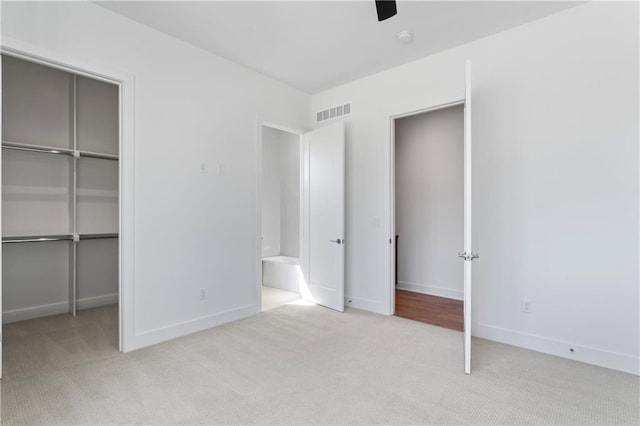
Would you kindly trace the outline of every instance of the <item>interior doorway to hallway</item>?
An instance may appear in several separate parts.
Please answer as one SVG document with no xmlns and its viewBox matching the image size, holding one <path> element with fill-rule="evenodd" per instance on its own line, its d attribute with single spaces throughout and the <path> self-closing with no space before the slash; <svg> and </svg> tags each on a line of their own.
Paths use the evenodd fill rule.
<svg viewBox="0 0 640 426">
<path fill-rule="evenodd" d="M 396 248 L 395 277 L 395 314 L 402 317 L 456 330 L 463 331 L 463 301 L 464 279 L 460 261 L 456 255 L 463 245 L 464 183 L 464 105 L 454 105 L 448 107 L 395 119 L 395 171 L 394 175 Z"/>
</svg>

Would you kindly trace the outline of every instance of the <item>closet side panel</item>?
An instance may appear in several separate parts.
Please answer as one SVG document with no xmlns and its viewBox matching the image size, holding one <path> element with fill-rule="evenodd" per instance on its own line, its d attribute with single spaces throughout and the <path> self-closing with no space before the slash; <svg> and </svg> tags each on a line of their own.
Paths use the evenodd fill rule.
<svg viewBox="0 0 640 426">
<path fill-rule="evenodd" d="M 3 55 L 2 59 L 2 118 L 3 128 L 2 137 L 4 141 L 66 148 L 70 147 L 71 138 L 70 125 L 72 110 L 70 97 L 71 93 L 72 76 L 68 73 L 62 71 Z"/>
<path fill-rule="evenodd" d="M 106 304 L 118 303 L 118 238 L 110 239 L 83 240 L 78 243 L 77 257 L 78 303 L 78 309 L 84 309 Z"/>
<path fill-rule="evenodd" d="M 89 158 L 83 158 L 77 160 L 77 227 L 78 233 L 118 233 L 119 216 L 118 205 L 119 201 L 118 174 L 119 169 L 117 161 Z"/>
<path fill-rule="evenodd" d="M 108 154 L 119 155 L 119 110 L 118 105 L 119 93 L 118 86 L 89 78 L 76 76 L 77 126 L 77 146 L 79 150 Z"/>
<path fill-rule="evenodd" d="M 69 174 L 71 158 L 66 156 L 19 151 L 4 149 L 2 154 L 2 231 L 4 236 L 29 235 L 47 235 L 64 234 L 69 232 Z"/>
<path fill-rule="evenodd" d="M 2 249 L 3 262 L 2 275 L 2 300 L 3 322 L 10 322 L 68 312 L 69 282 L 69 246 L 72 242 L 64 241 L 57 242 L 27 243 L 4 243 Z"/>
<path fill-rule="evenodd" d="M 81 234 L 119 233 L 119 161 L 82 157 L 77 160 L 76 189 L 76 231 Z M 77 149 L 81 151 L 119 155 L 119 90 L 116 85 L 84 77 L 76 76 L 76 123 Z M 119 275 L 118 238 L 108 239 L 82 240 L 77 244 L 76 256 L 77 290 L 77 305 L 80 310 L 118 302 L 118 279 Z"/>
</svg>

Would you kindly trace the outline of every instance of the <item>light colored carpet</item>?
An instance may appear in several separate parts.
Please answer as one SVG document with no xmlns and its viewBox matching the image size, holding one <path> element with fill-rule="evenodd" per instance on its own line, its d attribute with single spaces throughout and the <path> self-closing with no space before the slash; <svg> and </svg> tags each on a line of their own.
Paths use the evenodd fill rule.
<svg viewBox="0 0 640 426">
<path fill-rule="evenodd" d="M 2 384 L 2 406 L 3 424 L 387 424 L 638 424 L 639 377 L 483 340 L 473 340 L 474 375 L 463 375 L 462 333 L 395 317 L 387 317 L 350 309 L 341 314 L 322 307 L 291 304 L 226 325 L 123 355 L 99 340 L 113 338 L 107 330 L 113 323 L 106 318 L 116 310 L 101 308 L 87 317 L 90 325 L 58 329 L 68 319 L 56 318 L 46 321 L 49 331 L 43 332 L 27 324 L 5 326 L 6 377 Z M 18 342 L 28 340 L 28 334 L 42 335 L 22 348 Z"/>
<path fill-rule="evenodd" d="M 300 294 L 262 285 L 262 312 L 267 311 L 290 303 L 295 302 L 300 300 Z"/>
</svg>

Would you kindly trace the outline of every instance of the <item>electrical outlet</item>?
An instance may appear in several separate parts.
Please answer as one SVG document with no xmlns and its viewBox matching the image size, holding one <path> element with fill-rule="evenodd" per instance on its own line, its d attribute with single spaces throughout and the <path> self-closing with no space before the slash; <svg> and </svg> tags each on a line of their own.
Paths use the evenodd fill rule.
<svg viewBox="0 0 640 426">
<path fill-rule="evenodd" d="M 201 288 L 200 291 L 200 300 L 204 300 L 207 299 L 207 290 L 205 288 Z"/>
<path fill-rule="evenodd" d="M 532 313 L 532 303 L 531 299 L 525 298 L 521 300 L 521 308 L 522 312 L 527 313 Z"/>
</svg>

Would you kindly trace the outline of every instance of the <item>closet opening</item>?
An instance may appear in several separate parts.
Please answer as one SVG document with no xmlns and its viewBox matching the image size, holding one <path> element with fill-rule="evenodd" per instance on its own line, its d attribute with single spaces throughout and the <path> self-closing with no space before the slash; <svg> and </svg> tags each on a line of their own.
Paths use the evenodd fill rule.
<svg viewBox="0 0 640 426">
<path fill-rule="evenodd" d="M 261 276 L 262 312 L 301 300 L 299 284 L 302 280 L 301 259 L 301 211 L 301 187 L 302 183 L 301 174 L 302 155 L 301 142 L 301 135 L 273 126 L 262 124 L 261 129 L 261 235 L 261 260 L 262 272 Z"/>
<path fill-rule="evenodd" d="M 395 265 L 395 315 L 430 324 L 460 331 L 464 329 L 463 306 L 464 277 L 460 260 L 457 255 L 463 246 L 464 184 L 464 106 L 460 104 L 394 119 L 395 133 L 393 187 L 394 191 Z"/>
<path fill-rule="evenodd" d="M 120 334 L 119 314 L 120 144 L 120 86 L 112 82 L 2 53 L 2 358 L 4 376 L 37 372 L 78 364 L 119 352 Z"/>
</svg>

